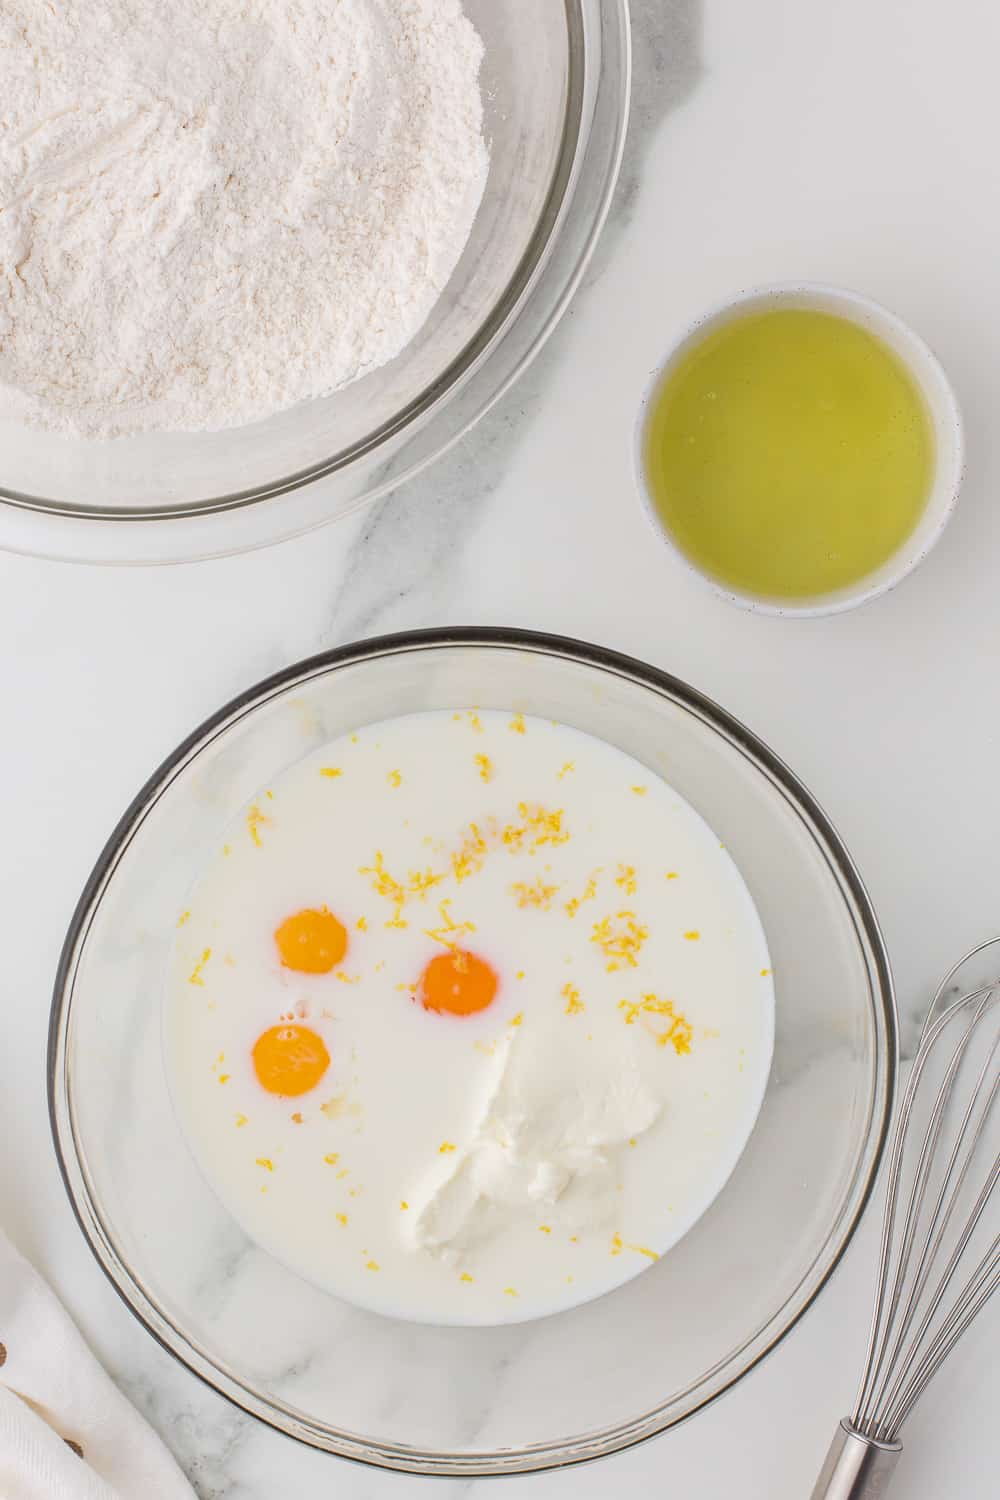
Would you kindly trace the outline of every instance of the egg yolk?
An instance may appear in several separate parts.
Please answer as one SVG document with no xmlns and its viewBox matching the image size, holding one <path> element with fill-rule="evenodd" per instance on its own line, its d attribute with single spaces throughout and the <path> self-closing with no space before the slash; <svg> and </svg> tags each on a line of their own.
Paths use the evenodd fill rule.
<svg viewBox="0 0 1000 1500">
<path fill-rule="evenodd" d="M 275 939 L 283 966 L 298 972 L 313 974 L 327 973 L 344 958 L 347 948 L 348 940 L 345 928 L 333 913 L 324 906 L 314 909 L 304 909 L 286 918 L 276 930 Z"/>
<path fill-rule="evenodd" d="M 261 1034 L 253 1047 L 252 1058 L 257 1077 L 263 1088 L 273 1094 L 289 1097 L 301 1095 L 312 1089 L 320 1082 L 330 1063 L 329 1053 L 321 1037 L 309 1028 L 286 1024 L 272 1027 Z"/>
<path fill-rule="evenodd" d="M 494 999 L 498 986 L 497 975 L 487 962 L 470 952 L 460 950 L 436 955 L 427 965 L 422 974 L 419 989 L 420 999 L 425 1009 L 457 1015 L 468 1015 L 486 1009 Z"/>
</svg>

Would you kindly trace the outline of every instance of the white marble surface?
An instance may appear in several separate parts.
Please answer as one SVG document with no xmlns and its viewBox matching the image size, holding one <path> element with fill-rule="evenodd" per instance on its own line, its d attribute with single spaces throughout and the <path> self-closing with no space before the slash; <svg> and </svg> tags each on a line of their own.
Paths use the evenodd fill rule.
<svg viewBox="0 0 1000 1500">
<path fill-rule="evenodd" d="M 108 830 L 147 773 L 195 722 L 256 677 L 331 643 L 386 630 L 448 622 L 512 623 L 574 634 L 630 651 L 676 672 L 717 698 L 771 742 L 826 805 L 858 859 L 886 928 L 905 1018 L 918 1015 L 939 972 L 966 946 L 1000 927 L 996 854 L 1000 701 L 996 689 L 1000 459 L 994 428 L 1000 402 L 996 68 L 1000 20 L 981 0 L 839 0 L 636 0 L 637 82 L 633 136 L 613 218 L 572 312 L 535 367 L 479 429 L 435 469 L 358 520 L 254 556 L 178 569 L 107 571 L 0 558 L 5 720 L 2 888 L 6 1027 L 0 1053 L 0 1219 L 57 1286 L 105 1362 L 179 1455 L 203 1500 L 365 1500 L 409 1493 L 449 1500 L 487 1487 L 367 1473 L 291 1444 L 242 1418 L 161 1354 L 108 1289 L 75 1228 L 54 1164 L 45 1109 L 44 1048 L 49 993 L 59 944 L 76 895 Z M 887 302 L 925 334 L 952 373 L 967 420 L 970 471 L 962 503 L 937 553 L 900 590 L 850 616 L 796 623 L 740 614 L 701 590 L 652 545 L 629 480 L 629 429 L 639 390 L 673 332 L 704 305 L 752 282 L 792 278 L 839 281 Z M 664 1440 L 582 1471 L 506 1483 L 505 1497 L 601 1497 L 613 1493 L 788 1500 L 807 1495 L 829 1434 L 852 1393 L 868 1311 L 875 1224 L 870 1217 L 829 1290 L 771 1360 L 716 1406 Z M 913 1500 L 995 1494 L 995 1318 L 972 1333 L 911 1431 L 896 1488 Z"/>
</svg>

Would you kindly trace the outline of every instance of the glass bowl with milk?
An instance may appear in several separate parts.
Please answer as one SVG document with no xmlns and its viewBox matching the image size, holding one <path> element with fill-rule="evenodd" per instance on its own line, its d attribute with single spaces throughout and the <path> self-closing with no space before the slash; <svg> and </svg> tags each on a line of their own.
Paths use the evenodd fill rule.
<svg viewBox="0 0 1000 1500">
<path fill-rule="evenodd" d="M 53 1007 L 50 1087 L 55 1138 L 69 1193 L 94 1253 L 133 1311 L 182 1362 L 243 1408 L 305 1443 L 384 1467 L 451 1476 L 520 1473 L 617 1451 L 678 1422 L 739 1379 L 787 1332 L 831 1275 L 863 1207 L 880 1157 L 896 1062 L 891 973 L 873 911 L 848 854 L 811 796 L 761 742 L 693 689 L 647 666 L 580 643 L 510 631 L 445 630 L 367 641 L 289 668 L 221 710 L 167 760 L 129 809 L 94 870 L 67 939 Z"/>
</svg>

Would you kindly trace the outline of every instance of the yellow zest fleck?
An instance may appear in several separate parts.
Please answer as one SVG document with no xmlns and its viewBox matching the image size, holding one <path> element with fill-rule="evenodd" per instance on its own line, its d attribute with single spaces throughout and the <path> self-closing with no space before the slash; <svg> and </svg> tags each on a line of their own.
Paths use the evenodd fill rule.
<svg viewBox="0 0 1000 1500">
<path fill-rule="evenodd" d="M 443 1141 L 439 1148 L 439 1154 L 448 1154 L 456 1151 L 456 1145 L 449 1141 Z"/>
<path fill-rule="evenodd" d="M 320 775 L 326 778 L 333 779 L 342 776 L 343 772 L 341 767 L 326 766 L 320 769 Z"/>
<path fill-rule="evenodd" d="M 594 924 L 590 940 L 599 947 L 607 960 L 607 972 L 614 972 L 625 966 L 637 967 L 637 956 L 648 936 L 648 929 L 638 921 L 633 911 L 624 910 L 617 913 L 616 917 L 606 917 Z"/>
<path fill-rule="evenodd" d="M 584 1003 L 581 999 L 579 989 L 568 980 L 562 988 L 560 993 L 566 1001 L 565 1014 L 570 1015 L 578 1014 L 584 1011 L 585 1007 Z"/>
<path fill-rule="evenodd" d="M 413 870 L 409 872 L 407 889 L 408 895 L 423 899 L 431 889 L 445 879 L 444 874 L 436 874 L 429 868 L 422 872 Z"/>
<path fill-rule="evenodd" d="M 570 1243 L 575 1244 L 579 1243 L 578 1236 L 570 1236 Z"/>
<path fill-rule="evenodd" d="M 540 878 L 531 884 L 516 883 L 511 886 L 512 893 L 516 896 L 519 909 L 532 908 L 548 910 L 553 897 L 558 890 L 558 886 L 545 884 Z"/>
<path fill-rule="evenodd" d="M 508 726 L 511 731 L 523 735 L 527 732 L 523 713 L 517 713 L 509 722 Z"/>
<path fill-rule="evenodd" d="M 520 852 L 526 832 L 524 827 L 512 823 L 502 829 L 501 838 L 504 845 L 510 852 Z"/>
<path fill-rule="evenodd" d="M 574 761 L 567 761 L 558 772 L 557 779 L 561 780 L 576 769 Z"/>
<path fill-rule="evenodd" d="M 628 1145 L 634 1148 L 637 1144 L 637 1139 L 634 1137 L 629 1138 Z"/>
<path fill-rule="evenodd" d="M 231 1075 L 229 1073 L 219 1074 L 219 1083 L 223 1084 L 227 1083 L 230 1079 Z"/>
<path fill-rule="evenodd" d="M 474 1279 L 471 1275 L 463 1272 L 460 1276 L 460 1282 L 468 1283 L 472 1283 Z"/>
<path fill-rule="evenodd" d="M 335 1214 L 336 1221 L 343 1227 L 346 1227 L 348 1223 L 348 1219 L 347 1215 L 341 1212 Z"/>
<path fill-rule="evenodd" d="M 674 871 L 666 872 L 666 877 L 667 881 L 672 880 L 679 878 L 678 872 Z"/>
<path fill-rule="evenodd" d="M 376 1272 L 380 1270 L 380 1268 L 377 1262 L 373 1260 L 369 1260 L 366 1264 L 366 1269 L 370 1271 Z"/>
<path fill-rule="evenodd" d="M 269 800 L 273 800 L 273 795 L 274 795 L 272 790 L 266 790 L 265 795 Z"/>
<path fill-rule="evenodd" d="M 480 778 L 485 784 L 492 780 L 495 773 L 493 763 L 487 755 L 483 754 L 476 754 L 475 760 Z"/>
<path fill-rule="evenodd" d="M 637 887 L 636 871 L 632 865 L 619 864 L 615 883 L 624 890 L 625 894 L 632 895 L 636 893 Z"/>
<path fill-rule="evenodd" d="M 763 968 L 760 972 L 760 977 L 767 977 L 771 974 L 771 970 L 768 968 Z"/>
<path fill-rule="evenodd" d="M 357 919 L 356 926 L 356 930 L 361 931 L 368 931 L 368 925 L 366 917 L 363 915 Z"/>
<path fill-rule="evenodd" d="M 582 904 L 595 898 L 597 891 L 597 877 L 601 873 L 598 869 L 590 876 L 582 894 L 578 897 L 571 898 L 565 905 L 565 910 L 570 917 L 575 917 Z"/>
<path fill-rule="evenodd" d="M 342 1180 L 350 1175 L 350 1169 L 342 1168 L 336 1175 L 336 1180 Z"/>
<path fill-rule="evenodd" d="M 465 934 L 476 931 L 474 924 L 467 921 L 455 922 L 449 910 L 450 898 L 440 903 L 439 909 L 442 925 L 436 929 L 426 929 L 425 934 L 455 954 L 458 948 L 458 939 Z"/>
<path fill-rule="evenodd" d="M 236 1115 L 235 1123 L 237 1128 L 245 1126 L 248 1122 L 248 1117 L 241 1113 Z"/>
<path fill-rule="evenodd" d="M 320 1110 L 327 1118 L 332 1119 L 337 1118 L 345 1113 L 347 1108 L 346 1096 L 341 1095 L 332 1097 L 320 1106 Z"/>
<path fill-rule="evenodd" d="M 189 983 L 196 986 L 204 987 L 204 981 L 202 977 L 202 972 L 205 966 L 210 959 L 213 951 L 210 947 L 206 947 L 203 951 L 200 958 L 195 965 L 188 979 Z"/>
<path fill-rule="evenodd" d="M 634 785 L 630 788 L 634 794 L 638 796 L 645 796 L 648 791 L 648 787 L 644 785 Z"/>
<path fill-rule="evenodd" d="M 272 1160 L 265 1157 L 256 1158 L 255 1164 L 268 1171 L 269 1172 L 273 1172 L 274 1168 Z"/>
<path fill-rule="evenodd" d="M 401 772 L 397 769 L 392 769 L 387 776 L 387 780 L 392 787 L 397 788 L 401 785 L 402 779 Z"/>
<path fill-rule="evenodd" d="M 401 1200 L 400 1205 L 401 1211 L 407 1211 L 409 1208 L 409 1203 L 405 1200 Z"/>
<path fill-rule="evenodd" d="M 189 919 L 191 914 L 189 910 L 185 910 L 180 916 L 176 924 L 178 928 L 184 925 Z"/>
<path fill-rule="evenodd" d="M 519 1011 L 512 1019 L 510 1023 L 510 1027 L 519 1027 L 523 1022 L 523 1012 Z"/>
<path fill-rule="evenodd" d="M 551 1226 L 543 1224 L 539 1226 L 539 1231 L 548 1234 L 552 1233 Z"/>
<path fill-rule="evenodd" d="M 249 809 L 246 816 L 247 827 L 253 842 L 257 847 L 262 847 L 262 841 L 260 835 L 260 826 L 271 821 L 269 817 L 263 813 L 257 804 L 253 804 Z"/>
<path fill-rule="evenodd" d="M 223 846 L 222 854 L 227 857 L 231 854 L 231 847 L 228 843 Z"/>
<path fill-rule="evenodd" d="M 374 969 L 374 973 L 379 973 L 384 969 L 386 960 L 382 959 L 377 962 Z"/>
<path fill-rule="evenodd" d="M 520 970 L 516 972 L 516 979 L 520 981 L 525 978 L 525 970 Z"/>
<path fill-rule="evenodd" d="M 689 941 L 696 941 L 700 939 L 700 932 L 697 930 L 691 930 L 684 933 L 684 938 Z"/>
<path fill-rule="evenodd" d="M 616 1232 L 612 1237 L 610 1254 L 614 1256 L 618 1255 L 625 1249 L 645 1256 L 654 1261 L 659 1259 L 659 1254 L 644 1246 L 624 1242 L 620 1234 Z"/>
<path fill-rule="evenodd" d="M 477 733 L 483 733 L 483 727 L 479 717 L 475 712 L 469 712 L 469 720 L 471 728 Z"/>
<path fill-rule="evenodd" d="M 563 809 L 549 811 L 540 804 L 519 803 L 518 811 L 526 826 L 525 830 L 531 840 L 531 853 L 545 845 L 558 845 L 566 843 L 570 837 L 570 833 L 562 828 Z"/>
<path fill-rule="evenodd" d="M 658 1034 L 656 1039 L 658 1047 L 672 1046 L 678 1056 L 690 1053 L 693 1034 L 693 1028 L 688 1020 L 682 1015 L 674 1013 L 670 1015 L 670 1023 L 665 1030 Z"/>
<path fill-rule="evenodd" d="M 517 1297 L 518 1295 L 517 1291 L 512 1287 L 505 1287 L 504 1290 L 504 1294 L 513 1297 Z"/>
<path fill-rule="evenodd" d="M 329 1153 L 324 1155 L 323 1159 L 326 1164 L 335 1165 L 339 1162 L 339 1153 Z"/>
<path fill-rule="evenodd" d="M 666 998 L 661 998 L 650 992 L 636 1002 L 625 1000 L 619 1002 L 619 1009 L 623 1011 L 626 1024 L 631 1026 L 640 1016 L 665 1017 L 669 1023 L 665 1029 L 655 1033 L 657 1047 L 671 1045 L 679 1056 L 690 1053 L 694 1029 L 685 1017 L 677 1012 L 672 1002 Z"/>
<path fill-rule="evenodd" d="M 291 1115 L 292 1122 L 301 1125 L 304 1121 L 301 1112 L 296 1112 Z"/>
<path fill-rule="evenodd" d="M 374 866 L 360 867 L 359 873 L 371 877 L 373 891 L 391 902 L 394 908 L 394 915 L 385 923 L 385 927 L 404 928 L 409 924 L 400 916 L 407 896 L 405 887 L 396 880 L 386 868 L 382 851 L 376 850 Z"/>
<path fill-rule="evenodd" d="M 451 855 L 451 871 L 459 883 L 480 871 L 492 848 L 503 847 L 510 853 L 536 853 L 542 846 L 563 844 L 569 840 L 570 834 L 563 826 L 563 809 L 547 809 L 543 805 L 522 802 L 517 805 L 519 818 L 501 827 L 492 823 L 486 832 L 476 823 L 470 824 L 463 834 L 458 850 Z"/>
<path fill-rule="evenodd" d="M 405 889 L 391 874 L 385 867 L 384 856 L 382 850 L 377 850 L 373 866 L 360 867 L 359 874 L 371 877 L 374 892 L 400 906 L 405 902 L 406 894 Z"/>
<path fill-rule="evenodd" d="M 473 822 L 465 832 L 460 848 L 451 858 L 452 872 L 457 882 L 461 882 L 479 871 L 488 852 L 488 846 L 478 826 Z"/>
</svg>

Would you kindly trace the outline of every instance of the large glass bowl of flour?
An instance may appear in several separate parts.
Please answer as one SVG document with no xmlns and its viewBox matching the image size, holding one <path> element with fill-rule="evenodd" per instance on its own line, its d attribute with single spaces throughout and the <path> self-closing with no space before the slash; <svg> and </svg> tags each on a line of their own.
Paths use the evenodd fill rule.
<svg viewBox="0 0 1000 1500">
<path fill-rule="evenodd" d="M 538 5 L 517 0 L 464 0 L 464 10 L 484 44 L 479 79 L 490 170 L 466 247 L 424 325 L 396 358 L 329 395 L 301 402 L 266 419 L 213 431 L 155 431 L 103 439 L 34 428 L 13 415 L 10 402 L 0 404 L 0 547 L 86 561 L 170 561 L 225 554 L 269 543 L 350 514 L 416 473 L 460 438 L 505 390 L 553 330 L 583 272 L 606 214 L 618 171 L 627 117 L 630 63 L 627 0 L 562 0 Z"/>
<path fill-rule="evenodd" d="M 81 899 L 65 946 L 53 1004 L 49 1081 L 54 1135 L 68 1191 L 91 1249 L 132 1311 L 181 1362 L 236 1404 L 279 1430 L 323 1450 L 385 1468 L 453 1476 L 525 1473 L 613 1453 L 682 1422 L 734 1385 L 775 1347 L 828 1282 L 869 1196 L 884 1140 L 896 1068 L 894 1006 L 887 958 L 871 904 L 843 843 L 806 789 L 757 737 L 689 686 L 648 666 L 582 643 L 516 631 L 456 629 L 414 633 L 347 646 L 288 668 L 223 708 L 181 745 L 138 794 L 103 852 Z M 766 931 L 775 984 L 775 1047 L 765 1095 L 750 1141 L 725 1187 L 693 1229 L 641 1275 L 594 1301 L 528 1322 L 475 1327 L 397 1321 L 322 1292 L 247 1237 L 197 1168 L 171 1101 L 161 1033 L 163 987 L 187 893 L 250 796 L 324 744 L 391 716 L 470 705 L 549 719 L 596 736 L 662 775 L 719 836 L 744 878 Z"/>
</svg>

